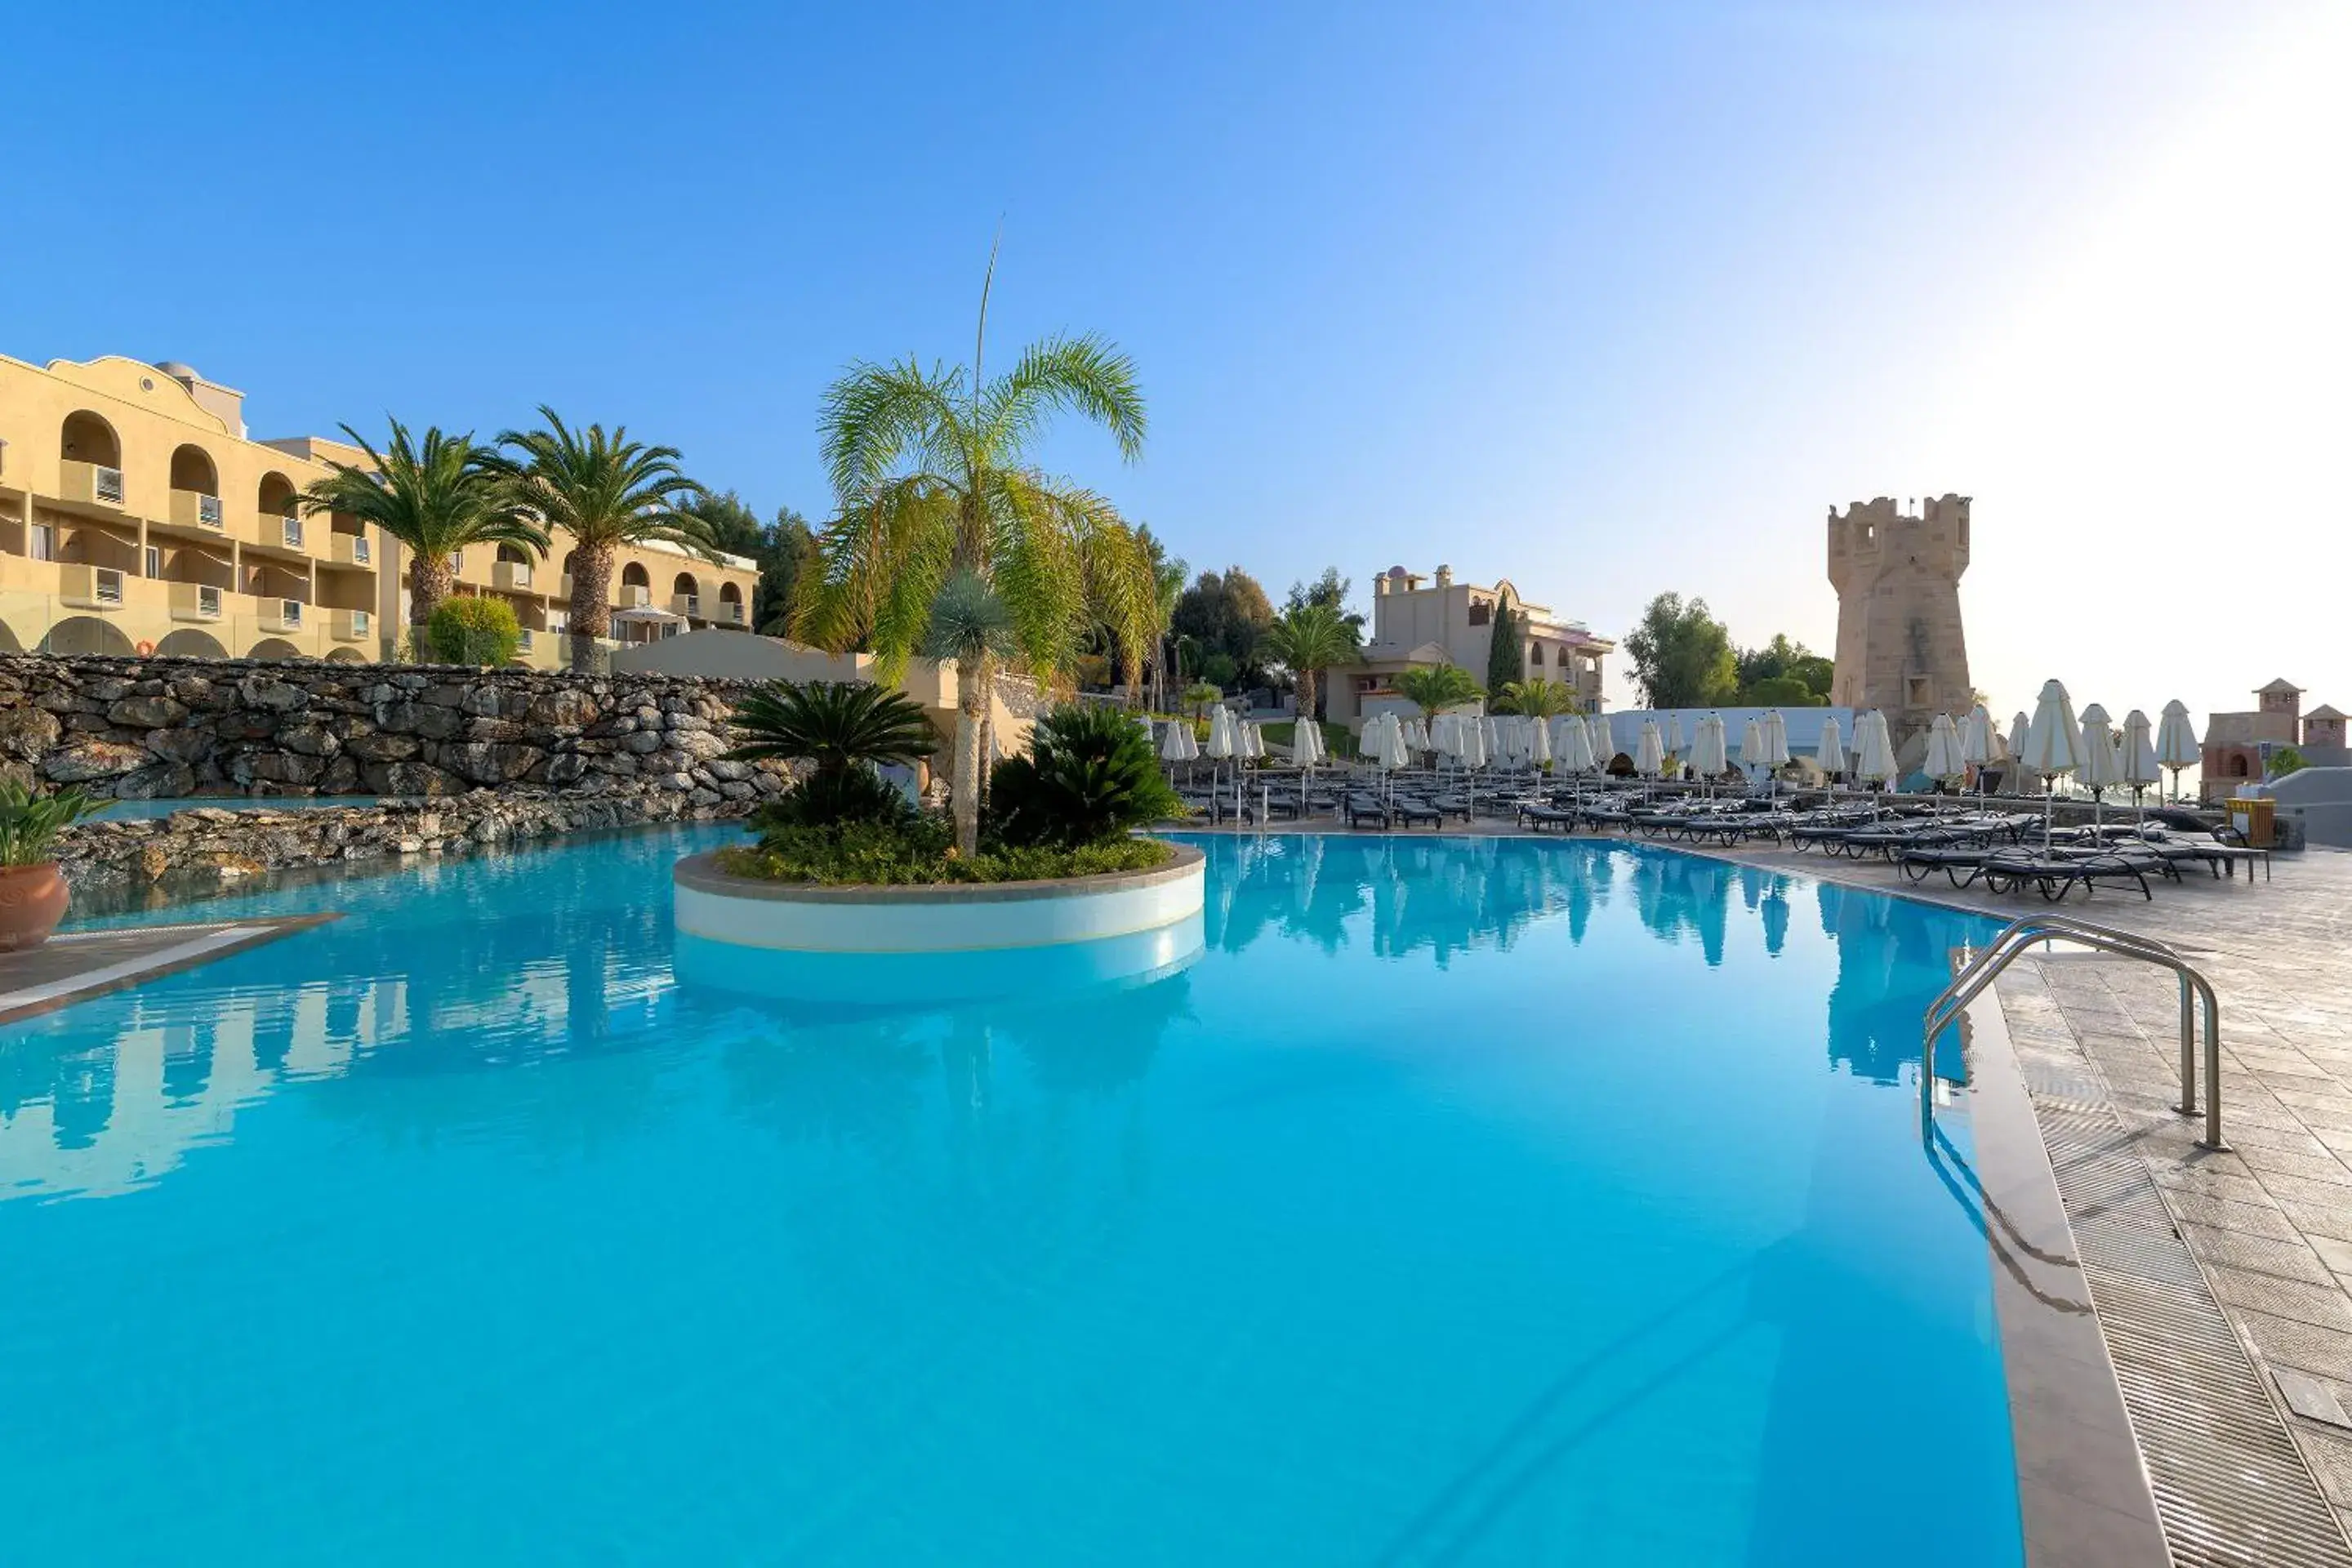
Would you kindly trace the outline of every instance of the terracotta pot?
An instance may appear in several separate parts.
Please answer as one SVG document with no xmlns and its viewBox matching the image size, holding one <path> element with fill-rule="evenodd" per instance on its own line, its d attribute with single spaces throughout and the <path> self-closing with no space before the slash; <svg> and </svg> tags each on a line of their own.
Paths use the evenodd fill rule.
<svg viewBox="0 0 2352 1568">
<path fill-rule="evenodd" d="M 29 866 L 0 868 L 0 952 L 33 948 L 46 942 L 68 909 L 69 890 L 56 861 Z"/>
</svg>

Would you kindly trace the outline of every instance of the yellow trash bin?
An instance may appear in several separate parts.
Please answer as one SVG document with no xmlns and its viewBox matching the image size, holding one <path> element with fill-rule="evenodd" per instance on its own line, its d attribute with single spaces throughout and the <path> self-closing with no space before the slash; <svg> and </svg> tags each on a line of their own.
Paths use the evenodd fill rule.
<svg viewBox="0 0 2352 1568">
<path fill-rule="evenodd" d="M 2265 797 L 2231 798 L 2226 804 L 2231 826 L 2243 836 L 2248 846 L 2266 849 L 2274 847 L 2274 801 Z"/>
</svg>

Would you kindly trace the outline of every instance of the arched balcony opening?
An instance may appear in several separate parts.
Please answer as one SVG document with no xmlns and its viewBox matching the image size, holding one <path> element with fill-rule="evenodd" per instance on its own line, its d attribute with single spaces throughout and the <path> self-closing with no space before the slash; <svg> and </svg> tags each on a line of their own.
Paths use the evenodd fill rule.
<svg viewBox="0 0 2352 1568">
<path fill-rule="evenodd" d="M 125 502 L 121 443 L 111 426 L 99 415 L 84 410 L 68 415 L 60 430 L 61 487 L 64 499 L 115 507 Z"/>
<path fill-rule="evenodd" d="M 739 585 L 731 582 L 721 584 L 719 595 L 719 622 L 729 626 L 740 626 L 746 623 L 742 593 Z"/>
<path fill-rule="evenodd" d="M 259 526 L 258 543 L 299 550 L 303 545 L 305 524 L 299 514 L 296 488 L 285 475 L 273 471 L 265 475 L 257 487 L 257 500 Z"/>
<path fill-rule="evenodd" d="M 492 587 L 508 592 L 528 592 L 533 587 L 533 563 L 531 555 L 523 548 L 512 542 L 500 542 L 496 547 L 492 568 Z"/>
<path fill-rule="evenodd" d="M 185 443 L 173 450 L 169 467 L 170 520 L 179 526 L 199 527 L 211 531 L 223 531 L 225 526 L 217 469 L 212 457 L 201 447 Z M 278 542 L 274 537 L 264 541 L 270 543 Z"/>
<path fill-rule="evenodd" d="M 678 573 L 674 579 L 669 607 L 673 614 L 695 619 L 701 618 L 702 611 L 698 583 L 691 573 Z"/>
</svg>

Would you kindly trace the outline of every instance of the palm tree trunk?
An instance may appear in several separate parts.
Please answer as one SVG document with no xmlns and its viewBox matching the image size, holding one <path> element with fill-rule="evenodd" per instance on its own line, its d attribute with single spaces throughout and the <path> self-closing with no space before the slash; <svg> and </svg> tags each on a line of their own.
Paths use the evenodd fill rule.
<svg viewBox="0 0 2352 1568">
<path fill-rule="evenodd" d="M 595 668 L 599 639 L 608 635 L 610 624 L 610 587 L 612 570 L 612 547 L 607 543 L 582 541 L 575 549 L 571 574 L 572 585 L 567 618 L 572 667 L 576 669 Z"/>
<path fill-rule="evenodd" d="M 410 622 L 413 644 L 422 650 L 425 646 L 425 629 L 435 610 L 453 591 L 456 577 L 447 555 L 412 551 L 410 565 Z"/>
<path fill-rule="evenodd" d="M 1297 718 L 1299 721 L 1315 722 L 1316 673 L 1311 668 L 1299 670 L 1297 677 Z"/>
<path fill-rule="evenodd" d="M 960 670 L 956 750 L 951 784 L 952 807 L 959 853 L 967 857 L 977 854 L 982 734 L 986 710 L 982 683 Z"/>
</svg>

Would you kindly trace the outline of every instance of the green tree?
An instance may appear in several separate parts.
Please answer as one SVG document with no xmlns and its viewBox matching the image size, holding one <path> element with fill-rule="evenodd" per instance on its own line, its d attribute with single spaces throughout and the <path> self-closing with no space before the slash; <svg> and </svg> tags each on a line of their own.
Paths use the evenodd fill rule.
<svg viewBox="0 0 2352 1568">
<path fill-rule="evenodd" d="M 1486 681 L 1488 689 L 1498 693 L 1526 678 L 1524 637 L 1526 617 L 1512 607 L 1507 596 L 1498 598 L 1493 614 Z"/>
<path fill-rule="evenodd" d="M 1346 603 L 1352 588 L 1351 580 L 1342 576 L 1336 566 L 1328 566 L 1312 584 L 1294 581 L 1286 595 L 1285 611 L 1295 611 L 1310 605 L 1324 605 L 1336 613 L 1356 632 L 1356 640 L 1360 645 L 1366 619 L 1362 614 L 1349 611 Z"/>
<path fill-rule="evenodd" d="M 2298 748 L 2292 745 L 2281 745 L 2270 752 L 2265 764 L 2266 776 L 2273 779 L 2281 778 L 2302 770 L 2309 764 Z"/>
<path fill-rule="evenodd" d="M 1726 627 L 1711 616 L 1703 598 L 1685 601 L 1675 593 L 1663 593 L 1651 601 L 1637 626 L 1623 642 L 1649 707 L 1659 709 L 1725 706 L 1733 702 L 1738 692 L 1738 665 Z"/>
<path fill-rule="evenodd" d="M 1739 650 L 1737 656 L 1738 702 L 1746 706 L 1788 707 L 1827 705 L 1833 672 L 1833 661 L 1815 655 L 1782 632 L 1761 647 Z"/>
<path fill-rule="evenodd" d="M 1274 610 L 1262 586 L 1242 568 L 1234 565 L 1223 574 L 1204 571 L 1177 600 L 1171 622 L 1176 634 L 1189 639 L 1202 658 L 1220 653 L 1233 659 L 1236 673 L 1253 672 L 1259 667 L 1261 642 L 1274 622 Z"/>
<path fill-rule="evenodd" d="M 826 392 L 821 421 L 822 452 L 842 511 L 824 534 L 824 572 L 803 620 L 819 642 L 835 647 L 853 627 L 866 626 L 882 677 L 894 679 L 924 638 L 932 607 L 951 572 L 971 571 L 1003 597 L 1021 652 L 1038 675 L 1059 676 L 1074 664 L 1091 618 L 1131 626 L 1137 617 L 1123 606 L 1104 614 L 1107 595 L 1149 601 L 1155 590 L 1150 564 L 1129 528 L 1102 495 L 1041 473 L 1031 459 L 1055 416 L 1074 413 L 1108 429 L 1129 462 L 1140 458 L 1147 417 L 1132 360 L 1099 336 L 1050 337 L 1025 349 L 1010 371 L 992 381 L 983 374 L 986 311 L 994 258 L 982 288 L 973 365 L 856 363 Z M 981 731 L 998 660 L 989 658 L 961 674 L 952 791 L 960 850 L 977 852 Z"/>
<path fill-rule="evenodd" d="M 1400 695 L 1415 703 L 1424 715 L 1434 715 L 1441 710 L 1465 703 L 1483 696 L 1483 689 L 1459 665 L 1448 664 L 1412 667 L 1396 677 L 1392 683 Z"/>
<path fill-rule="evenodd" d="M 369 458 L 365 467 L 331 463 L 331 473 L 305 489 L 299 504 L 307 515 L 341 512 L 378 528 L 407 549 L 411 627 L 420 642 L 436 608 L 450 593 L 456 577 L 451 559 L 457 552 L 475 544 L 511 544 L 544 554 L 550 540 L 545 529 L 515 504 L 504 483 L 504 469 L 493 449 L 473 444 L 470 435 L 452 436 L 429 426 L 421 443 L 413 441 L 408 427 L 394 419 L 387 448 L 382 454 L 347 424 L 341 428 Z"/>
<path fill-rule="evenodd" d="M 773 521 L 763 525 L 753 511 L 732 490 L 701 497 L 685 508 L 704 521 L 718 549 L 755 560 L 760 574 L 751 612 L 751 626 L 766 636 L 791 635 L 798 589 L 816 566 L 821 553 L 816 534 L 802 515 L 790 507 L 779 507 Z"/>
<path fill-rule="evenodd" d="M 1274 622 L 1262 643 L 1266 655 L 1290 670 L 1297 685 L 1297 710 L 1303 720 L 1318 717 L 1318 678 L 1320 671 L 1359 660 L 1359 633 L 1331 604 L 1310 600 L 1289 609 Z"/>
<path fill-rule="evenodd" d="M 1495 710 L 1538 718 L 1549 718 L 1578 711 L 1580 706 L 1575 689 L 1564 682 L 1540 678 L 1510 683 L 1502 688 L 1493 705 Z"/>
<path fill-rule="evenodd" d="M 567 622 L 573 668 L 593 668 L 599 640 L 609 632 L 612 565 L 615 550 L 657 542 L 677 545 L 714 562 L 719 553 L 709 524 L 690 509 L 705 493 L 679 469 L 677 449 L 630 441 L 623 426 L 608 432 L 596 423 L 575 431 L 544 404 L 539 408 L 545 428 L 501 433 L 499 445 L 509 453 L 501 459 L 512 498 L 544 522 L 570 536 L 573 552 L 569 571 L 572 583 Z"/>
</svg>

